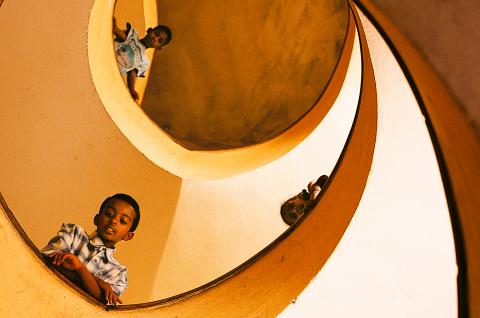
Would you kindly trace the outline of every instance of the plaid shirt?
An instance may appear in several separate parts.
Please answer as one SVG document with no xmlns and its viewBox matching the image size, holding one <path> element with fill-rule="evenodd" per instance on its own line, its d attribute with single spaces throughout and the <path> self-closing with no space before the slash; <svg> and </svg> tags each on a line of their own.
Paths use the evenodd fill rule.
<svg viewBox="0 0 480 318">
<path fill-rule="evenodd" d="M 51 239 L 46 247 L 41 250 L 44 255 L 48 255 L 57 250 L 74 254 L 87 268 L 92 275 L 100 278 L 109 284 L 118 297 L 124 292 L 128 285 L 127 274 L 127 268 L 119 263 L 113 256 L 116 248 L 109 248 L 105 247 L 101 238 L 97 235 L 96 230 L 91 236 L 87 235 L 83 228 L 74 224 L 63 224 L 56 237 Z"/>
</svg>

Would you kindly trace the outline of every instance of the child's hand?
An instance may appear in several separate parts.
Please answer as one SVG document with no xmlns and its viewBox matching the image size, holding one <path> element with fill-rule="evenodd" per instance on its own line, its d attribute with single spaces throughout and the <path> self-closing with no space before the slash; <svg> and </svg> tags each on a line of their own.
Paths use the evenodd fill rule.
<svg viewBox="0 0 480 318">
<path fill-rule="evenodd" d="M 98 277 L 94 277 L 94 278 L 97 283 L 98 287 L 102 290 L 103 290 L 107 304 L 111 304 L 115 306 L 116 306 L 117 302 L 121 304 L 124 304 L 121 300 L 115 293 L 109 284 L 104 281 L 100 278 Z"/>
<path fill-rule="evenodd" d="M 66 253 L 58 251 L 58 252 L 51 253 L 49 256 L 52 260 L 52 264 L 56 266 L 59 266 L 68 270 L 74 271 L 80 269 L 83 265 L 79 259 L 75 255 L 70 253 Z"/>
<path fill-rule="evenodd" d="M 112 17 L 112 30 L 115 37 L 115 40 L 117 40 L 120 42 L 126 41 L 127 35 L 125 31 L 120 29 L 117 24 L 116 19 L 115 17 Z"/>
<path fill-rule="evenodd" d="M 132 97 L 135 101 L 139 100 L 139 96 L 137 92 L 133 89 L 131 89 L 129 90 Z"/>
<path fill-rule="evenodd" d="M 309 199 L 311 200 L 315 200 L 320 192 L 321 191 L 321 187 L 312 181 L 308 184 Z"/>
</svg>

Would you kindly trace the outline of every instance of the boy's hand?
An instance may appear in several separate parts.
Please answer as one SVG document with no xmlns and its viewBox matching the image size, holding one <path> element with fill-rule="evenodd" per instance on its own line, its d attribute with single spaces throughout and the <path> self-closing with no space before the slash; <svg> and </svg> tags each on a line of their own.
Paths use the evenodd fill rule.
<svg viewBox="0 0 480 318">
<path fill-rule="evenodd" d="M 104 293 L 105 299 L 107 303 L 116 306 L 117 302 L 121 304 L 124 304 L 121 300 L 115 293 L 109 284 L 104 281 L 100 278 L 98 277 L 94 277 L 95 280 L 98 286 Z"/>
<path fill-rule="evenodd" d="M 112 17 L 112 25 L 113 33 L 115 34 L 119 31 L 121 31 L 118 26 L 116 20 L 116 18 L 114 17 Z"/>
<path fill-rule="evenodd" d="M 129 90 L 132 97 L 135 101 L 139 100 L 139 96 L 137 92 L 133 89 L 131 89 Z"/>
<path fill-rule="evenodd" d="M 127 36 L 126 32 L 125 31 L 120 29 L 117 24 L 116 19 L 115 17 L 112 17 L 112 29 L 114 36 L 115 34 L 116 39 L 122 42 L 126 40 Z"/>
<path fill-rule="evenodd" d="M 59 266 L 68 270 L 75 271 L 79 269 L 83 266 L 84 266 L 79 259 L 75 255 L 70 253 L 66 253 L 58 251 L 59 252 L 50 253 L 52 254 L 48 255 L 52 261 L 52 265 Z"/>
</svg>

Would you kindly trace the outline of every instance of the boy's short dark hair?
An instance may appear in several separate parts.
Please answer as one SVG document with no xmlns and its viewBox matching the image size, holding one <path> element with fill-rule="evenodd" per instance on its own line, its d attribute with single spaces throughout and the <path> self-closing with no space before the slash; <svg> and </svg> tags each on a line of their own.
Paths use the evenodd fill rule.
<svg viewBox="0 0 480 318">
<path fill-rule="evenodd" d="M 163 46 L 168 44 L 172 39 L 172 32 L 170 28 L 168 26 L 164 25 L 159 25 L 154 28 L 153 27 L 153 31 L 157 32 L 158 31 L 164 32 L 166 34 L 167 38 L 161 43 Z"/>
<path fill-rule="evenodd" d="M 114 195 L 106 198 L 102 203 L 100 207 L 99 213 L 104 209 L 106 205 L 109 201 L 114 199 L 121 200 L 127 203 L 134 209 L 135 213 L 135 217 L 133 221 L 132 225 L 130 229 L 130 232 L 134 232 L 138 225 L 140 220 L 140 211 L 139 206 L 135 199 L 129 195 L 122 193 L 118 193 Z"/>
<path fill-rule="evenodd" d="M 292 200 L 293 202 L 298 196 L 293 197 L 284 202 L 281 206 L 280 213 L 283 220 L 287 225 L 291 226 L 297 222 L 301 218 L 306 214 L 310 212 L 315 206 L 317 204 L 317 200 L 310 200 L 308 197 L 308 192 L 305 193 L 303 192 L 307 190 L 303 190 L 301 195 L 305 202 L 305 209 L 302 215 L 299 216 L 295 214 L 290 212 L 293 206 Z"/>
<path fill-rule="evenodd" d="M 297 221 L 297 217 L 294 215 L 290 213 L 291 205 L 292 205 L 291 201 L 294 199 L 289 199 L 281 205 L 281 216 L 283 220 L 287 225 L 291 226 Z"/>
</svg>

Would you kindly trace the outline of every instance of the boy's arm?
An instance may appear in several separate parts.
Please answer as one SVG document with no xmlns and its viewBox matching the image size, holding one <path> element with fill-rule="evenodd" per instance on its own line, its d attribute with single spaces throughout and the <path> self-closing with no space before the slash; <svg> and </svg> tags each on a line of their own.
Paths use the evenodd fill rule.
<svg viewBox="0 0 480 318">
<path fill-rule="evenodd" d="M 134 100 L 136 101 L 139 99 L 139 95 L 138 94 L 135 90 L 136 79 L 137 75 L 137 69 L 134 69 L 127 72 L 127 85 L 129 89 L 131 95 Z"/>
<path fill-rule="evenodd" d="M 320 192 L 321 191 L 321 187 L 312 181 L 308 184 L 309 198 L 311 200 L 315 200 Z"/>
<path fill-rule="evenodd" d="M 102 289 L 105 301 L 108 303 L 106 304 L 111 304 L 116 305 L 117 302 L 121 304 L 124 304 L 113 289 L 112 286 L 98 277 L 94 277 L 95 280 L 99 288 Z"/>
<path fill-rule="evenodd" d="M 81 282 L 79 277 L 76 272 L 65 269 L 62 267 L 57 267 L 57 265 L 55 269 L 61 273 L 61 274 L 67 278 L 76 285 L 79 286 L 81 286 L 82 282 Z"/>
<path fill-rule="evenodd" d="M 57 252 L 48 256 L 52 258 L 52 264 L 59 267 L 60 271 L 71 280 L 75 283 L 81 283 L 86 292 L 98 300 L 105 303 L 115 305 L 122 302 L 112 289 L 109 284 L 91 274 L 85 265 L 74 255 L 70 253 Z"/>
<path fill-rule="evenodd" d="M 103 303 L 116 305 L 117 303 L 123 303 L 113 290 L 112 287 L 101 279 L 92 275 L 81 261 L 73 254 L 58 252 L 50 255 L 53 265 L 58 266 L 59 271 L 77 285 L 81 285 L 86 292 Z"/>
<path fill-rule="evenodd" d="M 81 266 L 77 269 L 75 270 L 79 277 L 86 292 L 101 302 L 105 302 L 105 301 L 104 297 L 102 300 L 102 290 L 97 283 L 97 282 L 94 277 L 88 270 L 84 264 L 80 262 Z M 108 299 L 107 302 L 108 304 Z"/>
<path fill-rule="evenodd" d="M 127 37 L 127 35 L 126 31 L 119 28 L 116 22 L 116 18 L 114 16 L 113 19 L 113 25 L 112 30 L 113 28 L 113 34 L 115 35 L 116 39 L 120 41 L 121 42 L 125 41 Z"/>
<path fill-rule="evenodd" d="M 56 236 L 51 239 L 48 243 L 41 251 L 45 256 L 49 256 L 50 254 L 58 251 L 65 252 L 71 252 L 73 246 L 78 243 L 75 239 L 75 233 L 82 231 L 80 228 L 73 224 L 67 224 L 63 223 L 59 231 Z"/>
<path fill-rule="evenodd" d="M 48 255 L 52 260 L 53 265 L 63 269 L 61 271 L 63 274 L 66 270 L 71 272 L 77 274 L 79 280 L 87 293 L 99 300 L 102 301 L 101 296 L 101 291 L 95 280 L 93 276 L 86 267 L 75 255 L 70 253 L 56 252 Z M 69 274 L 65 275 L 69 278 L 74 276 Z"/>
</svg>

